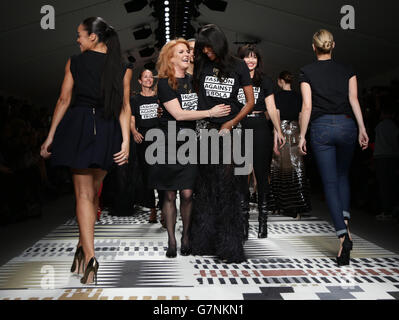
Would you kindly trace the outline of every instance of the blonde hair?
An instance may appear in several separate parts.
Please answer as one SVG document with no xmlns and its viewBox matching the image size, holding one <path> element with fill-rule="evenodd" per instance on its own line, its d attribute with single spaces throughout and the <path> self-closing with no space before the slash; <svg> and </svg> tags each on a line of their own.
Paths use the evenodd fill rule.
<svg viewBox="0 0 399 320">
<path fill-rule="evenodd" d="M 313 36 L 313 43 L 316 49 L 317 53 L 327 54 L 332 52 L 334 40 L 332 33 L 329 31 L 325 29 L 320 29 L 320 30 L 316 32 Z"/>
<path fill-rule="evenodd" d="M 185 44 L 189 49 L 189 44 L 186 40 L 182 38 L 178 38 L 169 42 L 163 46 L 159 55 L 156 66 L 157 68 L 159 78 L 168 78 L 168 82 L 171 87 L 175 90 L 177 89 L 178 85 L 175 75 L 175 70 L 173 64 L 171 63 L 171 59 L 174 53 L 173 49 L 179 44 Z"/>
</svg>

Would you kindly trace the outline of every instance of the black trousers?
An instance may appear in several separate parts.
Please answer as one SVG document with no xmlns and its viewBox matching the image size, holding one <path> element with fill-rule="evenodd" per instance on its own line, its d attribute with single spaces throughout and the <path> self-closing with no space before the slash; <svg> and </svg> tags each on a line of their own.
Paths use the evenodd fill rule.
<svg viewBox="0 0 399 320">
<path fill-rule="evenodd" d="M 245 135 L 249 133 L 244 131 L 252 128 L 253 136 L 253 165 L 255 176 L 257 183 L 257 189 L 258 195 L 269 194 L 269 183 L 268 179 L 272 157 L 273 147 L 273 140 L 272 131 L 266 117 L 262 115 L 259 117 L 247 117 L 241 121 L 243 132 L 243 148 L 245 148 Z M 242 191 L 244 195 L 249 192 L 248 177 L 244 176 L 242 180 Z"/>
<path fill-rule="evenodd" d="M 395 158 L 375 158 L 374 161 L 377 179 L 380 193 L 381 205 L 381 210 L 386 213 L 391 212 L 398 203 L 397 199 L 398 185 L 399 187 L 397 171 L 399 166 L 399 159 Z"/>
</svg>

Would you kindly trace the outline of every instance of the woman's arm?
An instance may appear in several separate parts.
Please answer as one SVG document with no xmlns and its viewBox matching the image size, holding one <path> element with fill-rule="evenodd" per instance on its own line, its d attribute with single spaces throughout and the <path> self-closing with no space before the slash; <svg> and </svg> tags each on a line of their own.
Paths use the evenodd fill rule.
<svg viewBox="0 0 399 320">
<path fill-rule="evenodd" d="M 40 154 L 44 159 L 48 158 L 51 154 L 48 149 L 51 145 L 53 141 L 54 135 L 59 124 L 66 112 L 69 107 L 71 101 L 74 82 L 72 74 L 70 70 L 70 66 L 71 62 L 69 58 L 66 64 L 65 69 L 65 74 L 61 89 L 60 95 L 57 101 L 48 135 L 44 143 L 42 144 Z"/>
<path fill-rule="evenodd" d="M 349 100 L 354 114 L 359 128 L 359 134 L 358 141 L 360 146 L 364 151 L 368 146 L 369 139 L 365 128 L 365 127 L 361 110 L 360 104 L 358 98 L 358 91 L 357 80 L 356 76 L 353 76 L 349 81 Z"/>
<path fill-rule="evenodd" d="M 277 133 L 277 138 L 281 149 L 285 144 L 285 139 L 282 133 L 280 122 L 280 115 L 278 110 L 276 107 L 275 103 L 274 94 L 272 94 L 265 98 L 265 101 L 268 113 L 274 126 L 275 133 L 276 131 Z"/>
<path fill-rule="evenodd" d="M 143 136 L 137 131 L 135 123 L 135 116 L 132 115 L 131 118 L 131 124 L 130 122 L 131 131 L 133 135 L 134 141 L 139 144 L 142 142 L 143 138 Z"/>
<path fill-rule="evenodd" d="M 302 154 L 306 154 L 307 150 L 306 149 L 306 142 L 305 137 L 310 119 L 312 108 L 312 95 L 311 88 L 309 84 L 305 82 L 302 82 L 301 85 L 302 103 L 302 107 L 300 121 L 300 140 L 298 146 Z"/>
<path fill-rule="evenodd" d="M 231 107 L 223 104 L 218 105 L 209 110 L 183 110 L 180 105 L 179 100 L 176 98 L 172 100 L 164 103 L 164 105 L 167 110 L 176 120 L 181 121 L 186 121 L 203 119 L 209 117 L 221 117 L 226 116 L 230 113 Z"/>
<path fill-rule="evenodd" d="M 253 110 L 254 104 L 255 102 L 253 88 L 252 84 L 247 86 L 243 87 L 243 89 L 245 96 L 246 100 L 246 104 L 244 106 L 236 116 L 232 119 L 226 122 L 221 126 L 220 131 L 226 129 L 230 131 L 235 126 Z"/>
<path fill-rule="evenodd" d="M 123 142 L 122 140 L 121 151 L 115 154 L 114 155 L 114 160 L 118 165 L 122 165 L 128 162 L 129 155 L 130 139 L 130 127 L 131 117 L 130 94 L 130 85 L 132 77 L 132 71 L 130 68 L 126 70 L 125 75 L 123 81 L 124 91 L 123 104 L 121 112 L 119 118 L 122 134 Z"/>
</svg>

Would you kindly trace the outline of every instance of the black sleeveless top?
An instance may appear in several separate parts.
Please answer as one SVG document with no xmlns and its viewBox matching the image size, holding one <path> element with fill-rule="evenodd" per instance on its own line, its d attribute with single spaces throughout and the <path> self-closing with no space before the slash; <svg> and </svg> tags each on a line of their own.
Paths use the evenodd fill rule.
<svg viewBox="0 0 399 320">
<path fill-rule="evenodd" d="M 101 108 L 104 106 L 101 89 L 101 78 L 107 55 L 104 53 L 88 50 L 78 55 L 71 56 L 71 63 L 70 68 L 74 81 L 74 93 L 75 95 L 74 106 L 83 106 Z"/>
</svg>

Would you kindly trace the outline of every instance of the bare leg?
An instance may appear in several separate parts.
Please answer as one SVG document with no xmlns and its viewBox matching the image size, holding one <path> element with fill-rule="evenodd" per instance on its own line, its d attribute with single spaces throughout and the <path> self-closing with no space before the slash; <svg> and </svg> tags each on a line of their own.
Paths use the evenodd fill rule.
<svg viewBox="0 0 399 320">
<path fill-rule="evenodd" d="M 99 169 L 72 169 L 76 201 L 76 212 L 79 228 L 80 239 L 78 245 L 82 245 L 85 256 L 86 266 L 91 257 L 95 256 L 94 243 L 94 228 L 96 220 L 97 209 L 99 201 L 98 191 L 106 174 L 106 171 Z"/>
</svg>

